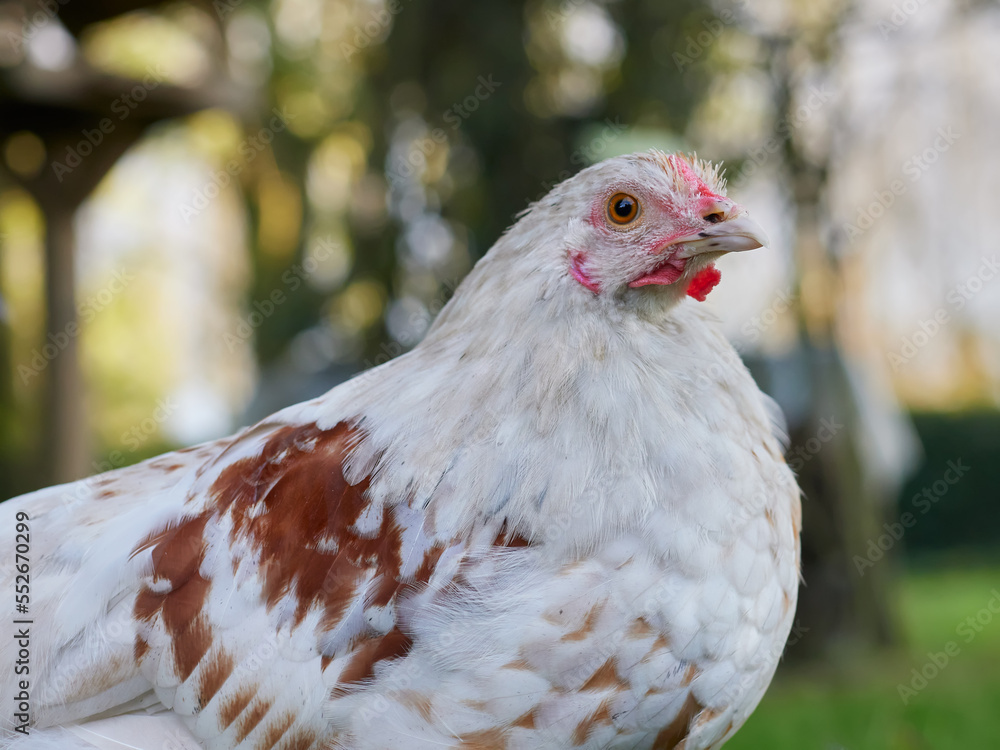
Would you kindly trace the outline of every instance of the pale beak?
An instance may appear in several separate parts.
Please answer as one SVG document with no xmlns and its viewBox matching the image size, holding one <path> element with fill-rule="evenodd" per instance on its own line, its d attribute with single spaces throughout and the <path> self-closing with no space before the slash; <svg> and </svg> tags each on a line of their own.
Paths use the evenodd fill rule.
<svg viewBox="0 0 1000 750">
<path fill-rule="evenodd" d="M 689 258 L 702 253 L 715 252 L 736 252 L 755 249 L 767 245 L 769 241 L 763 229 L 743 211 L 733 218 L 724 220 L 693 234 L 675 240 L 672 244 L 684 246 L 676 253 L 675 258 Z"/>
</svg>

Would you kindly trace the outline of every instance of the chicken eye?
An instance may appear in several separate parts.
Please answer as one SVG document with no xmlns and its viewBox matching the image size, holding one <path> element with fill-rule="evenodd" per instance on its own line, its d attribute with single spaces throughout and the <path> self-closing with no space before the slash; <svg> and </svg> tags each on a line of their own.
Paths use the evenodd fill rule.
<svg viewBox="0 0 1000 750">
<path fill-rule="evenodd" d="M 639 201 L 634 197 L 625 193 L 617 193 L 609 199 L 608 204 L 607 211 L 609 219 L 614 223 L 620 225 L 628 224 L 635 219 L 638 214 L 639 208 Z"/>
</svg>

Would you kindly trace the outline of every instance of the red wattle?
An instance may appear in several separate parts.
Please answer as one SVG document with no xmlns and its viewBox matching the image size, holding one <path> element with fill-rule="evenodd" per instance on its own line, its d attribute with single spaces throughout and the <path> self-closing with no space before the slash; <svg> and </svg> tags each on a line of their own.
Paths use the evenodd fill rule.
<svg viewBox="0 0 1000 750">
<path fill-rule="evenodd" d="M 708 295 L 721 280 L 721 274 L 713 264 L 712 263 L 696 274 L 687 290 L 687 295 L 699 301 L 704 301 Z"/>
</svg>

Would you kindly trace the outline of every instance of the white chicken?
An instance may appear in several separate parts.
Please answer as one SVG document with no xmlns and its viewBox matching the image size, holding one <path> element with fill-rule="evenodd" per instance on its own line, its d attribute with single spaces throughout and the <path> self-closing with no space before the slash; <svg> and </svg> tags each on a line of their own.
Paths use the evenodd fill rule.
<svg viewBox="0 0 1000 750">
<path fill-rule="evenodd" d="M 726 194 L 717 169 L 698 159 L 653 151 L 610 159 L 574 175 L 530 208 L 473 269 L 417 348 L 312 400 L 283 410 L 232 437 L 0 504 L 0 528 L 23 531 L 30 571 L 19 639 L 0 639 L 0 706 L 17 709 L 0 745 L 13 748 L 204 748 L 212 750 L 634 748 L 717 749 L 745 722 L 771 680 L 793 620 L 799 571 L 799 492 L 776 437 L 768 402 L 699 302 L 720 279 L 713 260 L 766 244 L 763 232 Z M 1 577 L 12 599 L 18 577 L 12 550 Z"/>
</svg>

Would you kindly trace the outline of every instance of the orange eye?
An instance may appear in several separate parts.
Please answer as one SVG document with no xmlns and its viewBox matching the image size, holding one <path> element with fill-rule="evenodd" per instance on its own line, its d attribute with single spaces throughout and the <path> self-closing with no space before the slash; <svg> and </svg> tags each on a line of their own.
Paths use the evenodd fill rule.
<svg viewBox="0 0 1000 750">
<path fill-rule="evenodd" d="M 639 201 L 634 197 L 625 193 L 616 193 L 609 200 L 607 206 L 607 211 L 608 217 L 614 224 L 623 225 L 630 223 L 636 218 L 639 212 Z"/>
</svg>

